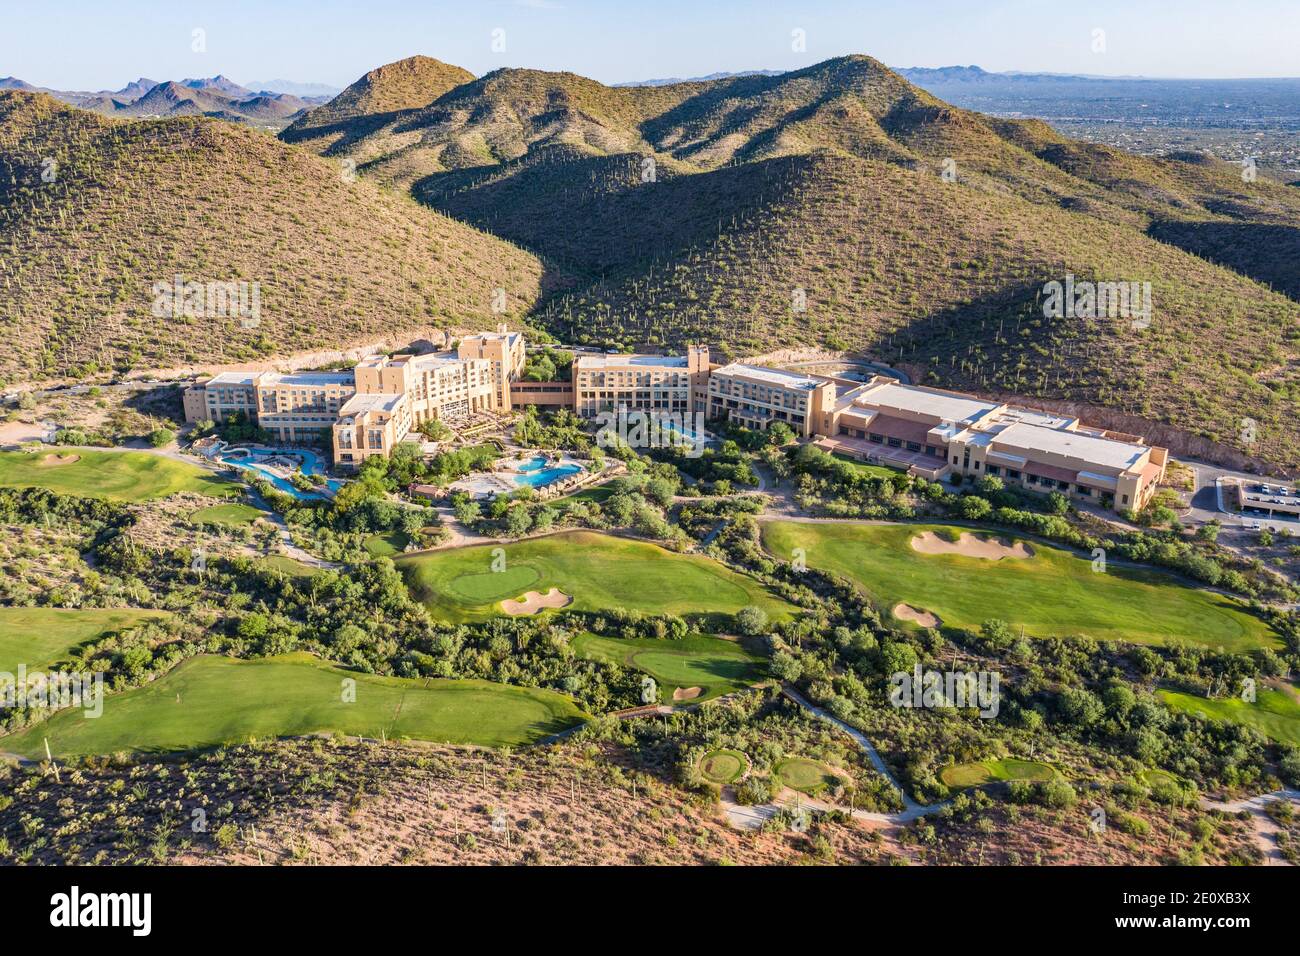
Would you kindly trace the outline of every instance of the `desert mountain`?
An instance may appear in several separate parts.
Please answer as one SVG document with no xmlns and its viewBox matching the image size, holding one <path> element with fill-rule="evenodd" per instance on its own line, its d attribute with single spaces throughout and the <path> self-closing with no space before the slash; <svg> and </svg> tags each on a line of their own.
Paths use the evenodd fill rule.
<svg viewBox="0 0 1300 956">
<path fill-rule="evenodd" d="M 341 176 L 337 166 L 250 129 L 198 117 L 127 123 L 66 106 L 44 95 L 12 91 L 0 95 L 0 334 L 9 345 L 0 361 L 0 378 L 7 382 L 184 363 L 228 362 L 377 338 L 400 330 L 452 324 L 486 327 L 530 309 L 542 292 L 542 267 L 532 254 L 365 182 Z M 209 307 L 192 316 L 156 313 L 157 284 L 172 287 L 178 274 L 184 282 L 225 284 L 256 283 L 261 313 L 254 323 Z M 505 289 L 509 313 L 503 317 L 491 309 L 496 288 Z M 208 293 L 207 306 L 219 305 L 217 293 Z"/>
<path fill-rule="evenodd" d="M 431 103 L 449 90 L 473 80 L 473 75 L 465 70 L 428 57 L 417 56 L 381 67 L 368 73 L 326 104 L 296 122 L 282 133 L 282 138 L 289 142 L 304 144 L 318 152 L 327 152 L 341 143 L 347 143 L 383 126 L 386 118 Z"/>
<path fill-rule="evenodd" d="M 1299 395 L 1300 191 L 1262 177 L 1249 181 L 1239 168 L 1198 154 L 1151 159 L 1068 139 L 1043 122 L 999 119 L 952 107 L 870 58 L 852 55 L 788 73 L 650 86 L 610 87 L 573 74 L 503 69 L 435 93 L 437 83 L 370 109 L 354 91 L 302 119 L 282 135 L 329 156 L 353 159 L 363 176 L 532 250 L 585 282 L 542 303 L 534 318 L 570 341 L 633 345 L 702 339 L 735 354 L 814 343 L 863 351 L 897 362 L 934 384 L 1092 407 L 1138 427 L 1144 421 L 1296 464 L 1300 427 L 1289 412 Z M 1043 287 L 1069 274 L 1083 281 L 1151 283 L 1152 320 L 1044 318 Z M 377 70 L 351 89 L 373 87 L 376 75 L 425 75 L 431 62 L 421 58 Z M 1254 417 L 1262 439 L 1247 449 L 1238 443 L 1242 416 Z"/>
</svg>

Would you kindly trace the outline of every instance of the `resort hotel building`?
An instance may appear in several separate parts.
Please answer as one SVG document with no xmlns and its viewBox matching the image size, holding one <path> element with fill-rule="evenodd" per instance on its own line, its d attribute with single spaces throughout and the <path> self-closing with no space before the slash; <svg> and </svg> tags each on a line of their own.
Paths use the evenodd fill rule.
<svg viewBox="0 0 1300 956">
<path fill-rule="evenodd" d="M 689 346 L 686 356 L 579 354 L 573 364 L 571 382 L 523 382 L 526 357 L 523 333 L 502 331 L 468 336 L 452 352 L 368 356 L 350 372 L 224 373 L 201 381 L 184 392 L 186 419 L 221 421 L 240 413 L 288 443 L 311 443 L 328 431 L 336 465 L 353 469 L 371 455 L 386 454 L 431 420 L 456 421 L 478 413 L 500 413 L 530 405 L 568 408 L 583 418 L 621 411 L 697 415 L 763 430 L 777 421 L 832 453 L 892 466 L 935 480 L 956 476 L 992 476 L 1039 492 L 1053 491 L 1118 510 L 1145 506 L 1164 474 L 1169 452 L 1135 436 L 1085 426 L 1076 418 L 922 386 L 910 385 L 881 374 L 866 382 L 740 363 L 712 364 L 707 346 Z"/>
</svg>

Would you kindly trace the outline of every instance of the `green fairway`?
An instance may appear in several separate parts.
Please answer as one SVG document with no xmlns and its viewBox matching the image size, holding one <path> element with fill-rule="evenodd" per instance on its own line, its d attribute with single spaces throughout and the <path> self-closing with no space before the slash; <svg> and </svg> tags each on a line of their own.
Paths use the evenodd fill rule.
<svg viewBox="0 0 1300 956">
<path fill-rule="evenodd" d="M 859 583 L 877 603 L 888 609 L 900 602 L 937 614 L 944 625 L 975 630 L 987 619 L 1002 619 L 1033 637 L 1084 635 L 1097 639 L 1161 645 L 1189 644 L 1237 652 L 1262 647 L 1280 647 L 1280 639 L 1260 620 L 1244 610 L 1244 605 L 1229 597 L 1185 585 L 1168 573 L 1119 567 L 1113 561 L 1105 573 L 1094 572 L 1089 559 L 1041 542 L 1029 542 L 1035 554 L 1031 558 L 994 560 L 957 554 L 924 554 L 911 548 L 910 539 L 927 531 L 951 538 L 968 529 L 939 525 L 900 525 L 847 522 L 807 523 L 776 521 L 763 524 L 763 544 L 778 558 L 789 560 L 795 548 L 803 548 L 810 567 L 838 572 Z"/>
<path fill-rule="evenodd" d="M 49 720 L 0 741 L 0 750 L 33 757 L 43 755 L 46 738 L 55 758 L 125 751 L 158 752 L 187 750 L 262 738 L 329 732 L 490 746 L 514 746 L 532 743 L 587 719 L 570 699 L 556 692 L 473 680 L 409 679 L 377 676 L 343 670 L 303 653 L 247 661 L 210 655 L 189 659 L 155 682 L 105 698 L 101 718 L 87 719 L 75 708 L 59 712 Z M 345 680 L 355 681 L 355 702 L 344 701 Z"/>
<path fill-rule="evenodd" d="M 650 675 L 659 685 L 662 702 L 672 704 L 675 691 L 699 688 L 699 694 L 684 695 L 677 700 L 704 700 L 725 694 L 760 681 L 765 673 L 763 659 L 748 652 L 735 642 L 708 636 L 689 636 L 679 640 L 627 639 L 583 633 L 573 639 L 572 646 L 580 657 L 631 667 Z"/>
<path fill-rule="evenodd" d="M 394 557 L 402 552 L 409 542 L 409 536 L 404 532 L 400 530 L 371 535 L 363 541 L 363 548 L 373 557 Z"/>
<path fill-rule="evenodd" d="M 1003 758 L 946 766 L 940 773 L 940 778 L 947 786 L 957 789 L 997 782 L 1020 780 L 1042 782 L 1053 778 L 1057 772 L 1050 766 L 1040 762 L 1009 758 Z"/>
<path fill-rule="evenodd" d="M 32 669 L 67 659 L 75 648 L 85 643 L 139 624 L 150 619 L 160 619 L 168 616 L 166 612 L 128 609 L 75 609 L 4 607 L 0 609 L 0 671 L 14 673 L 20 663 Z"/>
<path fill-rule="evenodd" d="M 553 587 L 572 597 L 574 610 L 601 611 L 615 608 L 692 616 L 731 614 L 748 604 L 763 608 L 775 621 L 789 618 L 792 608 L 757 582 L 703 556 L 672 553 L 655 545 L 591 532 L 570 532 L 503 545 L 483 545 L 403 556 L 396 560 L 413 594 L 443 620 L 458 621 L 481 619 L 500 613 L 499 602 L 533 590 L 545 593 Z M 504 551 L 503 570 L 494 571 L 494 551 Z"/>
<path fill-rule="evenodd" d="M 41 449 L 35 452 L 0 452 L 0 487 L 41 487 L 62 494 L 133 502 L 165 497 L 185 490 L 220 497 L 236 493 L 240 487 L 195 465 L 160 455 L 133 451 L 112 452 L 59 446 L 52 450 Z"/>
<path fill-rule="evenodd" d="M 815 795 L 824 789 L 837 783 L 842 778 L 824 764 L 806 758 L 790 757 L 780 761 L 773 768 L 776 775 L 785 786 L 808 795 Z"/>
<path fill-rule="evenodd" d="M 252 506 L 240 503 L 229 503 L 198 509 L 189 516 L 192 523 L 199 524 L 208 524 L 234 526 L 248 525 L 260 518 L 266 517 L 266 512 Z"/>
<path fill-rule="evenodd" d="M 739 751 L 727 749 L 717 749 L 707 753 L 701 758 L 700 773 L 708 782 L 720 785 L 730 784 L 739 779 L 748 768 L 748 759 Z"/>
<path fill-rule="evenodd" d="M 1275 741 L 1300 747 L 1300 702 L 1295 695 L 1300 692 L 1293 684 L 1290 691 L 1263 687 L 1257 690 L 1255 702 L 1251 703 L 1236 697 L 1210 699 L 1190 694 L 1164 690 L 1157 691 L 1158 696 L 1172 709 L 1186 713 L 1235 723 L 1251 727 Z"/>
</svg>

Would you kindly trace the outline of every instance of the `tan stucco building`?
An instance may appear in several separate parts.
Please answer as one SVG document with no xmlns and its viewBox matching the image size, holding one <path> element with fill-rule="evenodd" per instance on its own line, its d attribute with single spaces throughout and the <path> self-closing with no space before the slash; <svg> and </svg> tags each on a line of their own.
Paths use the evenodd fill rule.
<svg viewBox="0 0 1300 956">
<path fill-rule="evenodd" d="M 349 372 L 226 373 L 199 382 L 183 395 L 187 420 L 222 419 L 241 412 L 288 443 L 308 443 L 329 432 L 337 466 L 355 468 L 372 455 L 388 453 L 425 422 L 507 411 L 528 404 L 571 408 L 583 418 L 621 410 L 723 419 L 761 430 L 778 421 L 829 450 L 898 467 L 934 480 L 952 476 L 992 476 L 1040 492 L 1054 491 L 1121 510 L 1145 506 L 1165 472 L 1169 453 L 1131 436 L 1088 427 L 1073 418 L 878 376 L 866 383 L 741 363 L 714 366 L 707 346 L 690 346 L 685 356 L 586 354 L 574 359 L 572 383 L 522 383 L 526 355 L 523 334 L 501 331 L 465 337 L 454 351 L 417 355 L 370 356 Z"/>
</svg>

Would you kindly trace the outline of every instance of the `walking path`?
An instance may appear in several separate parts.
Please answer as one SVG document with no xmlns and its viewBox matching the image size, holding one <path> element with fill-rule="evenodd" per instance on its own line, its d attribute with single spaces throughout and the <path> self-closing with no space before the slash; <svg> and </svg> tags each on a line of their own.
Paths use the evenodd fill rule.
<svg viewBox="0 0 1300 956">
<path fill-rule="evenodd" d="M 1294 804 L 1300 804 L 1300 790 L 1285 789 L 1253 797 L 1226 802 L 1216 801 L 1203 797 L 1199 801 L 1202 809 L 1231 813 L 1247 812 L 1251 814 L 1253 827 L 1253 841 L 1263 855 L 1265 865 L 1293 866 L 1284 856 L 1277 842 L 1280 827 L 1266 812 L 1268 805 L 1289 799 Z"/>
<path fill-rule="evenodd" d="M 912 799 L 890 770 L 870 740 L 859 730 L 842 721 L 810 702 L 791 686 L 781 685 L 781 691 L 785 696 L 817 717 L 832 724 L 851 737 L 866 754 L 874 769 L 884 777 L 897 791 L 904 805 L 902 812 L 883 813 L 854 809 L 848 811 L 852 819 L 896 826 L 905 825 L 919 818 L 943 809 L 951 800 L 923 806 Z M 721 802 L 730 824 L 741 829 L 756 830 L 783 810 L 797 806 L 819 811 L 845 810 L 841 807 L 818 799 L 784 793 L 768 804 L 751 806 L 738 804 L 725 792 Z"/>
</svg>

